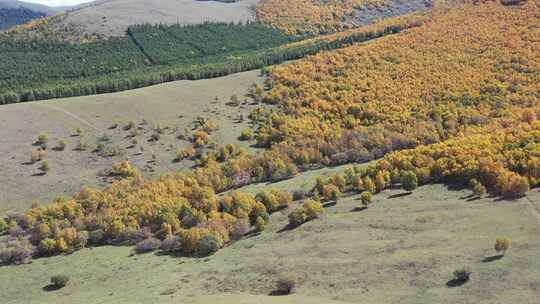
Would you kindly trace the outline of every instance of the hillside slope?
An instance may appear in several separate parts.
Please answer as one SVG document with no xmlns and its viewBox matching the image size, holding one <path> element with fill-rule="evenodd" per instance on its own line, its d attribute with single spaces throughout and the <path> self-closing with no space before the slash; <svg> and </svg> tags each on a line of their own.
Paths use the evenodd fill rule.
<svg viewBox="0 0 540 304">
<path fill-rule="evenodd" d="M 103 0 L 90 3 L 68 12 L 56 26 L 61 27 L 73 26 L 82 28 L 84 32 L 91 35 L 116 36 L 123 36 L 129 25 L 149 23 L 154 24 L 160 23 L 169 24 L 198 24 L 206 21 L 221 22 L 244 22 L 255 19 L 250 7 L 256 4 L 259 0 L 243 0 L 232 3 L 226 3 L 218 1 L 176 0 Z"/>
<path fill-rule="evenodd" d="M 34 19 L 40 18 L 49 15 L 55 14 L 61 11 L 61 9 L 53 8 L 43 5 L 29 3 L 13 0 L 0 0 L 0 31 L 5 30 L 17 25 L 26 23 Z"/>
</svg>

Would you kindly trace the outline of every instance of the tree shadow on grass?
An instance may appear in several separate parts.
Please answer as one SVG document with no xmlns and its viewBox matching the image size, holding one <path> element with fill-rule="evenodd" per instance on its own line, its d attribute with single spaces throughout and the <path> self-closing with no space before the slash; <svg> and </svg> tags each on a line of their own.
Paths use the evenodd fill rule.
<svg viewBox="0 0 540 304">
<path fill-rule="evenodd" d="M 280 290 L 276 290 L 272 291 L 267 295 L 272 296 L 285 296 L 289 295 L 288 293 Z"/>
<path fill-rule="evenodd" d="M 485 257 L 482 261 L 483 263 L 487 263 L 499 260 L 503 258 L 505 256 L 503 255 L 495 255 L 493 256 Z"/>
<path fill-rule="evenodd" d="M 412 194 L 412 192 L 403 192 L 405 193 L 401 193 L 390 195 L 388 198 L 388 199 L 392 199 L 397 198 L 408 196 Z"/>
<path fill-rule="evenodd" d="M 277 233 L 281 233 L 292 230 L 300 226 L 296 226 L 289 224 L 287 224 L 287 225 L 283 227 L 283 228 L 278 231 L 277 232 Z"/>
<path fill-rule="evenodd" d="M 42 288 L 43 291 L 48 292 L 55 291 L 61 289 L 62 287 L 57 285 L 51 284 L 47 285 Z"/>
<path fill-rule="evenodd" d="M 351 212 L 358 212 L 363 211 L 368 209 L 368 207 L 363 206 L 361 207 L 356 207 L 351 210 Z"/>
<path fill-rule="evenodd" d="M 337 205 L 337 201 L 330 201 L 332 202 L 328 202 L 324 204 L 323 203 L 323 208 L 327 208 L 332 207 Z"/>
<path fill-rule="evenodd" d="M 457 279 L 453 278 L 455 279 L 449 280 L 446 284 L 446 285 L 448 288 L 452 288 L 459 287 L 463 285 L 469 281 L 470 280 Z"/>
</svg>

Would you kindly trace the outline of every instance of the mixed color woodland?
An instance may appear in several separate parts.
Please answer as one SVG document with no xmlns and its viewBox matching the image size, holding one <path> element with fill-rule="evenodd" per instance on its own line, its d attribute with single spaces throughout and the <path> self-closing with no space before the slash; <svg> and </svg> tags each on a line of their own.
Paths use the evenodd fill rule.
<svg viewBox="0 0 540 304">
<path fill-rule="evenodd" d="M 257 126 L 255 133 L 256 144 L 266 150 L 257 154 L 224 152 L 209 157 L 197 168 L 187 172 L 170 174 L 158 180 L 146 180 L 128 163 L 119 163 L 116 169 L 125 178 L 102 190 L 86 188 L 71 198 L 59 199 L 49 206 L 36 206 L 25 213 L 11 216 L 0 222 L 0 229 L 9 235 L 3 245 L 3 263 L 22 263 L 32 256 L 50 255 L 73 251 L 88 245 L 113 244 L 131 244 L 152 238 L 160 241 L 141 244 L 177 254 L 188 255 L 208 255 L 252 230 L 262 231 L 271 213 L 289 206 L 295 198 L 305 202 L 288 217 L 293 226 L 318 217 L 322 211 L 320 202 L 336 200 L 344 193 L 361 193 L 366 206 L 371 202 L 371 195 L 391 187 L 402 187 L 406 192 L 427 183 L 444 183 L 485 189 L 494 195 L 512 199 L 522 196 L 532 187 L 540 185 L 540 9 L 534 0 L 519 6 L 506 6 L 496 2 L 439 7 L 405 31 L 364 44 L 357 44 L 338 50 L 323 52 L 293 63 L 272 68 L 269 72 L 264 102 L 273 105 L 276 110 L 260 107 L 251 113 L 250 118 Z M 289 178 L 303 171 L 321 167 L 374 161 L 372 165 L 350 169 L 344 174 L 319 179 L 311 192 L 297 195 L 271 189 L 254 196 L 234 190 L 240 187 L 257 182 L 273 182 Z M 351 34 L 339 33 L 333 38 Z"/>
</svg>

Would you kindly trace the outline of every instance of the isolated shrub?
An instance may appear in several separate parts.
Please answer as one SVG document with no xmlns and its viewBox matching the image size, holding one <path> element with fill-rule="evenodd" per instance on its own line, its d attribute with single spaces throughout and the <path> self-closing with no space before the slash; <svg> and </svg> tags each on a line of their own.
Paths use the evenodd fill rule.
<svg viewBox="0 0 540 304">
<path fill-rule="evenodd" d="M 413 171 L 403 171 L 401 174 L 400 182 L 404 190 L 408 191 L 412 191 L 416 189 L 418 186 L 418 179 L 416 175 Z"/>
<path fill-rule="evenodd" d="M 176 252 L 181 250 L 181 240 L 179 236 L 167 236 L 161 243 L 160 249 L 168 253 Z"/>
<path fill-rule="evenodd" d="M 135 247 L 135 251 L 138 253 L 144 253 L 156 250 L 156 249 L 160 248 L 161 244 L 161 240 L 151 237 L 150 237 L 138 243 Z"/>
<path fill-rule="evenodd" d="M 187 159 L 191 158 L 195 155 L 196 151 L 192 148 L 188 148 L 186 149 L 179 149 L 176 151 L 176 155 L 173 161 L 175 162 L 179 162 L 185 159 Z"/>
<path fill-rule="evenodd" d="M 66 286 L 70 279 L 67 275 L 55 275 L 51 277 L 50 281 L 52 285 L 58 288 L 61 288 Z"/>
<path fill-rule="evenodd" d="M 306 210 L 302 207 L 299 207 L 294 210 L 288 215 L 289 223 L 290 227 L 296 227 L 301 225 L 306 222 L 307 218 L 306 214 Z"/>
<path fill-rule="evenodd" d="M 40 168 L 39 166 L 39 170 L 43 172 L 44 173 L 46 173 L 50 171 L 50 167 L 48 161 L 47 162 L 46 160 L 42 162 Z"/>
<path fill-rule="evenodd" d="M 253 131 L 251 129 L 247 129 L 242 131 L 240 137 L 239 135 L 239 140 L 246 141 L 248 141 L 252 139 L 253 137 Z"/>
<path fill-rule="evenodd" d="M 454 274 L 454 280 L 458 281 L 459 282 L 466 282 L 470 280 L 470 277 L 472 273 L 472 271 L 470 268 L 466 267 L 464 268 L 459 269 L 455 271 L 454 270 L 453 276 Z"/>
<path fill-rule="evenodd" d="M 122 128 L 126 131 L 128 131 L 134 128 L 135 128 L 135 122 L 131 121 L 130 121 Z"/>
<path fill-rule="evenodd" d="M 506 251 L 511 247 L 511 239 L 506 237 L 498 237 L 495 242 L 494 247 L 495 251 L 499 254 L 505 255 Z"/>
<path fill-rule="evenodd" d="M 276 284 L 276 292 L 283 295 L 288 295 L 294 293 L 295 290 L 297 286 L 297 279 L 295 276 L 291 275 L 285 275 L 278 279 L 278 280 Z"/>
<path fill-rule="evenodd" d="M 41 145 L 46 144 L 49 140 L 49 136 L 46 134 L 40 134 L 37 139 L 35 143 L 37 144 L 35 145 Z"/>
<path fill-rule="evenodd" d="M 112 175 L 119 176 L 125 178 L 137 177 L 141 175 L 140 174 L 138 170 L 127 161 L 123 161 L 113 165 L 111 173 Z"/>
<path fill-rule="evenodd" d="M 219 250 L 223 245 L 223 241 L 219 239 L 216 235 L 212 234 L 207 234 L 201 238 L 197 246 L 196 251 L 196 255 L 201 256 L 208 256 L 213 254 Z"/>
<path fill-rule="evenodd" d="M 61 139 L 60 139 L 57 144 L 56 149 L 60 151 L 64 151 L 66 149 L 67 145 L 65 140 Z"/>
<path fill-rule="evenodd" d="M 339 188 L 339 187 L 333 184 L 328 184 L 323 187 L 323 193 L 322 191 L 323 199 L 326 201 L 337 201 L 341 196 L 341 192 Z"/>
<path fill-rule="evenodd" d="M 232 240 L 238 240 L 240 239 L 250 231 L 250 224 L 248 219 L 239 219 L 235 221 L 235 222 L 231 232 L 231 236 L 230 236 Z"/>
<path fill-rule="evenodd" d="M 321 203 L 313 200 L 306 200 L 303 205 L 297 208 L 290 213 L 288 217 L 290 226 L 295 227 L 299 226 L 308 221 L 318 218 L 323 212 L 323 207 Z"/>
<path fill-rule="evenodd" d="M 284 208 L 288 208 L 292 202 L 292 196 L 289 192 L 278 189 L 269 189 L 271 190 L 266 190 L 257 194 L 255 199 L 260 202 L 265 206 L 267 211 L 271 213 Z"/>
<path fill-rule="evenodd" d="M 230 97 L 230 100 L 228 104 L 232 106 L 238 106 L 240 103 L 240 101 L 237 95 L 235 94 Z"/>
<path fill-rule="evenodd" d="M 323 211 L 323 207 L 321 203 L 319 202 L 314 200 L 308 199 L 309 200 L 305 200 L 302 206 L 305 209 L 306 219 L 308 221 L 318 218 L 322 215 Z"/>
<path fill-rule="evenodd" d="M 362 202 L 363 205 L 367 208 L 372 202 L 372 193 L 368 191 L 365 191 L 361 193 L 360 198 Z"/>
</svg>

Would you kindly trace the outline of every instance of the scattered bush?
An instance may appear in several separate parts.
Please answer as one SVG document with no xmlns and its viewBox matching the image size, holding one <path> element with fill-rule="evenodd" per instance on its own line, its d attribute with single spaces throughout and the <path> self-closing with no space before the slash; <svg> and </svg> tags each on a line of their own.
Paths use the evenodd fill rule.
<svg viewBox="0 0 540 304">
<path fill-rule="evenodd" d="M 239 140 L 246 141 L 248 141 L 252 139 L 253 137 L 253 131 L 251 129 L 247 129 L 242 131 L 240 137 L 239 135 Z"/>
<path fill-rule="evenodd" d="M 196 255 L 201 256 L 208 256 L 213 254 L 219 250 L 223 245 L 223 241 L 213 234 L 210 234 L 203 236 L 200 240 L 196 250 Z"/>
<path fill-rule="evenodd" d="M 123 161 L 113 165 L 111 172 L 111 175 L 118 176 L 124 178 L 132 178 L 140 176 L 140 172 L 133 166 L 127 161 Z"/>
<path fill-rule="evenodd" d="M 140 253 L 145 253 L 156 250 L 156 249 L 160 248 L 161 244 L 162 244 L 160 240 L 156 238 L 150 237 L 138 243 L 135 247 L 135 252 Z"/>
<path fill-rule="evenodd" d="M 44 173 L 46 173 L 50 171 L 50 167 L 48 161 L 47 162 L 46 160 L 42 162 L 40 168 L 39 166 L 39 170 L 43 172 Z"/>
<path fill-rule="evenodd" d="M 275 292 L 282 295 L 288 295 L 294 293 L 294 292 L 297 287 L 297 279 L 295 276 L 291 275 L 286 275 L 284 276 L 283 276 L 279 279 L 278 280 L 276 284 L 276 290 Z"/>
<path fill-rule="evenodd" d="M 27 263 L 32 256 L 34 252 L 32 245 L 26 240 L 15 239 L 17 240 L 9 241 L 0 245 L 0 265 L 4 265 L 15 264 L 17 265 Z"/>
<path fill-rule="evenodd" d="M 416 174 L 412 171 L 403 171 L 401 174 L 400 182 L 404 190 L 409 191 L 409 192 L 415 190 L 418 186 L 418 179 Z"/>
<path fill-rule="evenodd" d="M 289 219 L 289 225 L 292 227 L 296 227 L 301 225 L 304 223 L 320 217 L 323 212 L 323 207 L 321 203 L 313 200 L 305 200 L 303 205 L 297 208 L 290 213 L 288 217 Z"/>
<path fill-rule="evenodd" d="M 49 140 L 49 136 L 46 134 L 40 134 L 37 139 L 35 143 L 37 145 L 41 145 L 46 144 Z"/>
<path fill-rule="evenodd" d="M 372 193 L 368 191 L 365 191 L 361 193 L 360 198 L 362 202 L 363 205 L 367 208 L 372 202 Z"/>
<path fill-rule="evenodd" d="M 180 162 L 186 159 L 192 158 L 195 154 L 196 153 L 195 149 L 191 148 L 186 148 L 188 149 L 179 149 L 176 151 L 176 155 L 174 159 L 172 160 L 175 162 Z"/>
<path fill-rule="evenodd" d="M 57 144 L 56 149 L 60 151 L 64 151 L 66 149 L 67 145 L 65 140 L 61 139 L 60 139 Z"/>
<path fill-rule="evenodd" d="M 50 281 L 52 285 L 58 288 L 61 288 L 66 286 L 70 279 L 67 275 L 55 275 L 51 277 Z"/>
<path fill-rule="evenodd" d="M 328 184 L 323 187 L 323 193 L 322 191 L 323 199 L 326 201 L 337 201 L 341 196 L 341 192 L 338 186 L 337 186 L 333 184 Z"/>
<path fill-rule="evenodd" d="M 126 131 L 128 131 L 135 128 L 135 123 L 134 121 L 130 121 L 122 128 Z"/>
<path fill-rule="evenodd" d="M 465 268 L 459 269 L 455 271 L 454 272 L 454 280 L 461 283 L 469 281 L 472 273 L 472 271 L 470 268 L 466 267 Z"/>
<path fill-rule="evenodd" d="M 266 208 L 267 212 L 271 213 L 290 206 L 292 202 L 292 196 L 289 192 L 276 189 L 271 189 L 258 193 L 256 196 L 257 201 L 261 202 Z"/>
<path fill-rule="evenodd" d="M 495 242 L 494 247 L 495 251 L 499 254 L 505 255 L 507 250 L 511 247 L 511 239 L 506 237 L 498 237 Z"/>
</svg>

